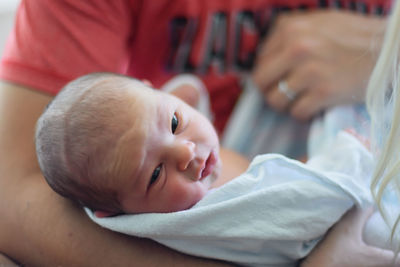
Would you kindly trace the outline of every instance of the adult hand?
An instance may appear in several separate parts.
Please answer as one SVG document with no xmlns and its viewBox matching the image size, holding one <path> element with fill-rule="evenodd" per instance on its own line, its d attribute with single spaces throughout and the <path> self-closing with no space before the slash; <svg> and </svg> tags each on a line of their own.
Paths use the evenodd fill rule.
<svg viewBox="0 0 400 267">
<path fill-rule="evenodd" d="M 373 212 L 372 208 L 366 210 L 362 210 L 355 208 L 351 208 L 342 218 L 328 233 L 324 239 L 307 257 L 301 265 L 301 267 L 317 267 L 321 266 L 328 267 L 365 267 L 372 266 L 376 267 L 383 266 L 399 266 L 398 262 L 393 265 L 394 253 L 391 251 L 385 250 L 370 246 L 364 243 L 362 236 L 363 229 L 366 222 Z"/>
<path fill-rule="evenodd" d="M 273 108 L 279 111 L 288 111 L 293 117 L 303 120 L 307 120 L 322 110 L 332 106 L 363 101 L 365 96 L 365 88 L 379 51 L 385 24 L 385 19 L 342 11 L 329 10 L 289 13 L 280 15 L 270 35 L 261 46 L 252 76 L 254 81 L 265 95 L 266 102 Z M 296 96 L 294 101 L 277 88 L 279 81 L 285 81 L 287 86 Z"/>
</svg>

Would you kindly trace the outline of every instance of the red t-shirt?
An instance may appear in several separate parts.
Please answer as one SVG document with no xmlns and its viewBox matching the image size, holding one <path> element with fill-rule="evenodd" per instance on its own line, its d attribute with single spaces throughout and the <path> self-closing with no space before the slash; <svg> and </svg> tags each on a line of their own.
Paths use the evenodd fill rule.
<svg viewBox="0 0 400 267">
<path fill-rule="evenodd" d="M 133 76 L 139 79 L 148 79 L 157 87 L 176 74 L 186 72 L 194 73 L 203 79 L 209 91 L 217 129 L 222 130 L 240 92 L 240 76 L 250 71 L 254 61 L 257 44 L 267 34 L 275 13 L 294 9 L 308 9 L 337 6 L 367 13 L 386 13 L 390 1 L 378 0 L 353 1 L 341 0 L 175 0 L 103 0 L 22 0 L 17 13 L 15 28 L 11 34 L 0 67 L 0 78 L 30 87 L 54 95 L 70 80 L 87 73 L 98 71 L 105 71 L 121 73 Z"/>
</svg>

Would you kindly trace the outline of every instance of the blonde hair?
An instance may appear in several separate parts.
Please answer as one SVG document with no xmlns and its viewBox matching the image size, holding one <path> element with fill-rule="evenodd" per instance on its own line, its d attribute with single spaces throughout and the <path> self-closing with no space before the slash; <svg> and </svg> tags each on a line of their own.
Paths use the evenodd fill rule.
<svg viewBox="0 0 400 267">
<path fill-rule="evenodd" d="M 381 212 L 385 220 L 392 229 L 392 249 L 397 252 L 399 251 L 398 239 L 400 212 L 392 207 L 383 204 L 383 198 L 390 198 L 392 202 L 394 199 L 400 204 L 400 118 L 400 99 L 399 92 L 400 88 L 399 61 L 400 39 L 400 1 L 396 1 L 393 6 L 392 13 L 389 19 L 385 36 L 381 52 L 370 79 L 367 90 L 367 107 L 371 117 L 371 134 L 372 150 L 374 154 L 376 162 L 375 170 L 373 174 L 371 186 L 372 193 Z"/>
</svg>

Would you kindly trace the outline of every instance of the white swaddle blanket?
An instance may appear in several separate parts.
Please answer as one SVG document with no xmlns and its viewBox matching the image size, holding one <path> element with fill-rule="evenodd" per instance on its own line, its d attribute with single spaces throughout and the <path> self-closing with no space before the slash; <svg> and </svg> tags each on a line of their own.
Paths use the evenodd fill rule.
<svg viewBox="0 0 400 267">
<path fill-rule="evenodd" d="M 314 247 L 332 225 L 354 204 L 362 206 L 372 202 L 369 189 L 369 178 L 372 161 L 371 155 L 356 138 L 346 133 L 341 133 L 331 148 L 315 157 L 305 164 L 274 154 L 256 156 L 246 172 L 218 189 L 213 190 L 191 209 L 173 213 L 124 215 L 106 218 L 96 218 L 89 209 L 85 210 L 92 220 L 106 228 L 126 234 L 153 239 L 162 244 L 182 252 L 194 255 L 230 261 L 238 264 L 252 266 L 295 266 L 296 261 L 306 256 Z"/>
</svg>

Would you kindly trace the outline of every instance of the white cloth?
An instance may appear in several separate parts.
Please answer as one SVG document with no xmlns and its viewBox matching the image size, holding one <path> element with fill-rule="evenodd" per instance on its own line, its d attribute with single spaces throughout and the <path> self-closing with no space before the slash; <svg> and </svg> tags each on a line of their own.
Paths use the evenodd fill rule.
<svg viewBox="0 0 400 267">
<path fill-rule="evenodd" d="M 323 116 L 318 117 L 313 120 L 310 129 L 307 145 L 307 155 L 311 157 L 333 142 L 340 131 L 348 129 L 351 129 L 364 138 L 369 140 L 370 124 L 370 119 L 365 104 L 358 104 L 356 105 L 349 105 L 337 106 L 329 109 L 324 112 Z"/>
<path fill-rule="evenodd" d="M 258 155 L 268 153 L 277 153 L 285 155 L 292 158 L 299 158 L 307 155 L 307 143 L 310 123 L 297 120 L 285 113 L 275 111 L 266 104 L 263 96 L 253 82 L 251 78 L 247 77 L 243 79 L 243 91 L 227 123 L 221 140 L 222 146 L 236 151 L 250 159 Z"/>
<path fill-rule="evenodd" d="M 174 213 L 123 215 L 107 218 L 96 218 L 88 208 L 86 211 L 92 220 L 106 228 L 130 235 L 151 238 L 169 247 L 188 254 L 225 260 L 248 266 L 295 266 L 297 260 L 306 256 L 334 223 L 350 208 L 355 204 L 361 206 L 372 202 L 369 189 L 369 175 L 372 164 L 371 154 L 352 135 L 341 133 L 330 150 L 324 151 L 305 164 L 274 154 L 261 155 L 254 159 L 246 172 L 228 183 L 208 194 L 191 209 Z M 368 229 L 367 233 L 373 233 L 373 229 Z"/>
</svg>

